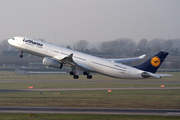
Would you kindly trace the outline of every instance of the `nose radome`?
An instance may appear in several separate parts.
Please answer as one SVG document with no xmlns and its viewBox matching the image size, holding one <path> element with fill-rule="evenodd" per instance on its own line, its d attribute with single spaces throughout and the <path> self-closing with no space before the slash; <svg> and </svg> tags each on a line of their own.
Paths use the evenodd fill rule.
<svg viewBox="0 0 180 120">
<path fill-rule="evenodd" d="M 10 39 L 6 40 L 9 42 L 7 43 L 10 43 Z"/>
<path fill-rule="evenodd" d="M 9 39 L 7 40 L 10 45 L 12 40 L 12 39 Z"/>
</svg>

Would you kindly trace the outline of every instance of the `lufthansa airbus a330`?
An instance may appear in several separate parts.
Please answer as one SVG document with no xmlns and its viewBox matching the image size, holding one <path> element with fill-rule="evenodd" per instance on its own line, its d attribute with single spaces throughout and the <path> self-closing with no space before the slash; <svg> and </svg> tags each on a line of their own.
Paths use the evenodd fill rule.
<svg viewBox="0 0 180 120">
<path fill-rule="evenodd" d="M 168 53 L 164 51 L 161 51 L 143 63 L 139 65 L 135 66 L 128 66 L 121 63 L 137 60 L 145 58 L 145 54 L 141 56 L 137 57 L 130 58 L 112 59 L 105 59 L 97 57 L 87 54 L 76 51 L 51 44 L 37 40 L 29 38 L 23 37 L 14 37 L 8 40 L 9 44 L 16 48 L 16 49 L 20 50 L 20 54 L 19 57 L 22 58 L 23 56 L 23 52 L 24 52 L 38 56 L 43 58 L 43 59 L 42 63 L 47 66 L 61 69 L 64 65 L 71 67 L 72 71 L 70 71 L 70 75 L 72 75 L 74 79 L 78 79 L 79 77 L 76 71 L 76 69 L 82 70 L 83 74 L 87 76 L 87 80 L 92 78 L 91 72 L 93 72 L 112 77 L 123 79 L 125 78 L 130 79 L 152 78 L 161 78 L 161 76 L 171 76 L 168 74 L 155 74 L 155 73 L 166 57 L 167 57 Z"/>
</svg>

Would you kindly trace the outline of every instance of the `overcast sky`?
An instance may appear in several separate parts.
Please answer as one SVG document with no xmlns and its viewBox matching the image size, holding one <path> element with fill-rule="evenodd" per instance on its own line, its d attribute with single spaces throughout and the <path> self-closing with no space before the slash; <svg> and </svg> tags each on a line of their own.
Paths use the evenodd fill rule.
<svg viewBox="0 0 180 120">
<path fill-rule="evenodd" d="M 143 38 L 150 40 L 154 38 L 160 38 L 167 39 L 180 38 L 180 0 L 0 0 L 0 40 L 7 39 L 16 36 L 22 36 L 36 38 L 43 38 L 47 41 L 54 43 L 55 40 L 63 44 L 69 44 L 76 41 L 84 39 L 90 42 L 97 42 L 113 40 L 119 38 L 129 38 L 138 41 Z"/>
</svg>

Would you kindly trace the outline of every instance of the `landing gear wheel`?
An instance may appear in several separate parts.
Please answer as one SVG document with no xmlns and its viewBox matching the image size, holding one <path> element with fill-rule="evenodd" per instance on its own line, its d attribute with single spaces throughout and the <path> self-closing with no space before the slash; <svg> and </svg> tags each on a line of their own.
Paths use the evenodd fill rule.
<svg viewBox="0 0 180 120">
<path fill-rule="evenodd" d="M 83 75 L 88 75 L 90 73 L 86 71 L 85 72 L 84 70 Z"/>
<path fill-rule="evenodd" d="M 92 79 L 92 75 L 87 75 L 87 79 Z"/>
<path fill-rule="evenodd" d="M 70 71 L 69 75 L 70 74 L 71 75 L 75 75 L 73 71 Z"/>
<path fill-rule="evenodd" d="M 77 79 L 80 77 L 78 75 L 73 75 L 75 76 L 72 78 Z"/>
<path fill-rule="evenodd" d="M 22 58 L 23 56 L 24 55 L 19 55 L 19 58 Z"/>
<path fill-rule="evenodd" d="M 23 56 L 23 51 L 20 51 L 19 58 L 22 58 Z"/>
</svg>

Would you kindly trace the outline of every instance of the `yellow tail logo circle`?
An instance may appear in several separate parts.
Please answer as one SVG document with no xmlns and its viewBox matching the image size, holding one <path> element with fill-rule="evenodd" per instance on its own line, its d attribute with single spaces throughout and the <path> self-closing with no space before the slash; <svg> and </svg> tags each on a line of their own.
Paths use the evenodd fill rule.
<svg viewBox="0 0 180 120">
<path fill-rule="evenodd" d="M 161 61 L 159 57 L 155 56 L 151 59 L 151 65 L 154 67 L 158 67 L 160 65 Z"/>
</svg>

